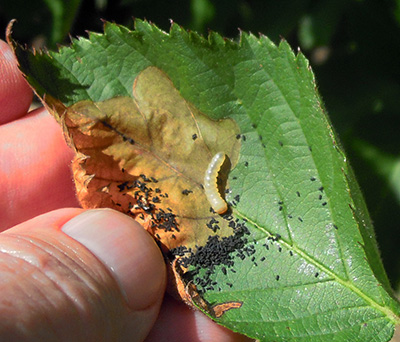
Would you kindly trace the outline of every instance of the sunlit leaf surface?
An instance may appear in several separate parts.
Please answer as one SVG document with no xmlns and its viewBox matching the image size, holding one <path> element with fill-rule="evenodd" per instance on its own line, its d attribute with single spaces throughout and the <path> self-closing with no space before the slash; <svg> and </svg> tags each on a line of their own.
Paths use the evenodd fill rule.
<svg viewBox="0 0 400 342">
<path fill-rule="evenodd" d="M 295 55 L 285 41 L 277 46 L 264 36 L 258 37 L 243 33 L 238 44 L 211 33 L 207 40 L 174 24 L 168 35 L 147 22 L 137 21 L 134 31 L 107 22 L 104 34 L 90 34 L 89 39 L 80 39 L 55 54 L 32 54 L 16 46 L 16 55 L 27 78 L 64 128 L 68 140 L 78 153 L 73 165 L 79 199 L 84 207 L 112 207 L 137 218 L 157 240 L 171 262 L 179 293 L 223 326 L 263 341 L 361 341 L 389 341 L 399 320 L 399 304 L 392 298 L 390 286 L 382 266 L 371 223 L 361 194 L 345 155 L 325 114 L 308 62 L 302 54 Z M 217 176 L 218 193 L 228 202 L 228 211 L 221 215 L 212 212 L 204 190 L 204 174 L 216 152 L 224 152 L 226 161 Z"/>
</svg>

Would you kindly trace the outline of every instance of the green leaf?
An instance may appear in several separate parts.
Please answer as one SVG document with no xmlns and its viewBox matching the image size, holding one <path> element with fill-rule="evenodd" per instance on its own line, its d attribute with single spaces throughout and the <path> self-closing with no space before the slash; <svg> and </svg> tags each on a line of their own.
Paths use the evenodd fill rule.
<svg viewBox="0 0 400 342">
<path fill-rule="evenodd" d="M 389 341 L 399 320 L 400 307 L 393 297 L 379 254 L 371 222 L 362 196 L 347 159 L 326 115 L 308 62 L 301 53 L 295 55 L 285 41 L 276 46 L 266 37 L 242 33 L 238 44 L 211 33 L 207 40 L 174 24 L 168 35 L 149 23 L 138 20 L 134 31 L 106 22 L 104 34 L 91 33 L 88 39 L 75 40 L 72 46 L 50 54 L 33 54 L 16 47 L 16 52 L 21 68 L 40 96 L 44 96 L 48 106 L 69 107 L 80 101 L 102 102 L 119 96 L 132 97 L 132 87 L 137 76 L 149 66 L 154 66 L 166 73 L 183 98 L 198 110 L 214 120 L 229 118 L 235 120 L 242 134 L 239 160 L 228 176 L 226 199 L 230 205 L 231 215 L 220 216 L 220 220 L 233 221 L 234 225 L 248 228 L 250 235 L 216 236 L 182 259 L 188 268 L 182 279 L 197 286 L 189 290 L 189 298 L 202 310 L 220 324 L 262 341 Z"/>
<path fill-rule="evenodd" d="M 207 24 L 212 20 L 215 15 L 215 9 L 213 4 L 208 0 L 191 0 L 191 10 L 193 18 L 191 26 L 197 31 L 201 32 L 205 30 Z"/>
<path fill-rule="evenodd" d="M 18 25 L 16 35 L 22 39 L 31 41 L 36 39 L 36 46 L 39 42 L 41 45 L 46 44 L 50 47 L 55 47 L 64 40 L 71 28 L 80 6 L 81 0 L 32 0 L 28 1 L 18 0 L 13 1 L 2 1 L 0 12 L 8 19 L 3 18 L 7 23 L 7 20 L 15 19 L 21 24 Z"/>
<path fill-rule="evenodd" d="M 67 34 L 71 27 L 76 14 L 79 8 L 81 0 L 67 0 L 69 1 L 61 0 L 43 0 L 46 4 L 52 15 L 53 25 L 51 35 L 51 43 L 55 44 L 62 41 Z"/>
<path fill-rule="evenodd" d="M 344 11 L 348 5 L 347 1 L 324 0 L 318 2 L 315 7 L 302 17 L 299 26 L 299 38 L 301 47 L 308 50 L 320 46 L 329 46 L 332 38 L 337 29 Z"/>
<path fill-rule="evenodd" d="M 382 151 L 377 147 L 373 145 L 366 141 L 359 139 L 355 139 L 353 143 L 353 147 L 358 153 L 365 162 L 374 173 L 384 180 L 387 185 L 392 191 L 394 196 L 398 203 L 400 203 L 400 157 L 386 153 Z M 381 199 L 384 200 L 384 197 Z"/>
</svg>

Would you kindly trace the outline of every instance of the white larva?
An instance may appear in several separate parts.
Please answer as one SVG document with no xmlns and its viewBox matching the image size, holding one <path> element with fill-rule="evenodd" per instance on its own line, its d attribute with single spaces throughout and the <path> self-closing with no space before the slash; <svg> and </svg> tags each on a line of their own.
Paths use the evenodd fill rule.
<svg viewBox="0 0 400 342">
<path fill-rule="evenodd" d="M 218 213 L 218 214 L 222 214 L 226 212 L 228 208 L 226 201 L 222 198 L 218 190 L 217 179 L 218 173 L 221 167 L 225 160 L 225 154 L 222 152 L 218 152 L 212 159 L 206 171 L 204 179 L 204 188 L 206 196 L 214 211 Z"/>
</svg>

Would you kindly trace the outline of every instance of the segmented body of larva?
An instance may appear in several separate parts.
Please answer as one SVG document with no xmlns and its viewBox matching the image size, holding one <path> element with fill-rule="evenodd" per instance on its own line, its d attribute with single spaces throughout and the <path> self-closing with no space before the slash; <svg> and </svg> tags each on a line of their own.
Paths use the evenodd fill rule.
<svg viewBox="0 0 400 342">
<path fill-rule="evenodd" d="M 226 212 L 228 208 L 226 201 L 222 198 L 219 192 L 217 182 L 218 173 L 221 167 L 225 160 L 226 155 L 222 152 L 218 152 L 212 159 L 206 171 L 204 179 L 204 188 L 206 196 L 214 211 L 218 213 L 218 214 L 222 214 Z"/>
</svg>

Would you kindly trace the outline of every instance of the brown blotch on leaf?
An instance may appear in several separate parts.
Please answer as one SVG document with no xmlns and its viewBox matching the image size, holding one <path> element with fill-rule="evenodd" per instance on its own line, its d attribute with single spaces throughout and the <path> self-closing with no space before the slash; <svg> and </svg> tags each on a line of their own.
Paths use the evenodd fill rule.
<svg viewBox="0 0 400 342">
<path fill-rule="evenodd" d="M 215 305 L 210 308 L 213 310 L 214 315 L 216 318 L 220 318 L 224 313 L 232 309 L 234 309 L 241 308 L 241 307 L 243 304 L 243 302 L 237 301 L 239 302 L 232 301 L 231 302 L 227 302 Z"/>
<path fill-rule="evenodd" d="M 63 107 L 54 98 L 47 98 L 55 116 L 62 125 L 67 140 L 77 153 L 72 165 L 78 198 L 84 208 L 110 207 L 128 214 L 137 220 L 153 235 L 158 237 L 164 252 L 183 245 L 193 249 L 206 243 L 211 231 L 206 228 L 206 223 L 213 217 L 218 217 L 217 213 L 212 213 L 203 188 L 203 179 L 205 171 L 213 155 L 220 150 L 227 155 L 231 168 L 236 165 L 241 143 L 235 138 L 239 131 L 237 124 L 231 119 L 213 120 L 201 112 L 183 98 L 165 73 L 154 67 L 149 67 L 140 73 L 136 78 L 133 85 L 132 97 L 116 97 L 101 102 L 81 101 L 67 108 Z M 227 236 L 232 234 L 232 230 L 224 220 L 217 235 Z M 198 138 L 194 142 L 192 134 L 196 134 Z M 228 169 L 223 177 L 227 177 Z"/>
</svg>

